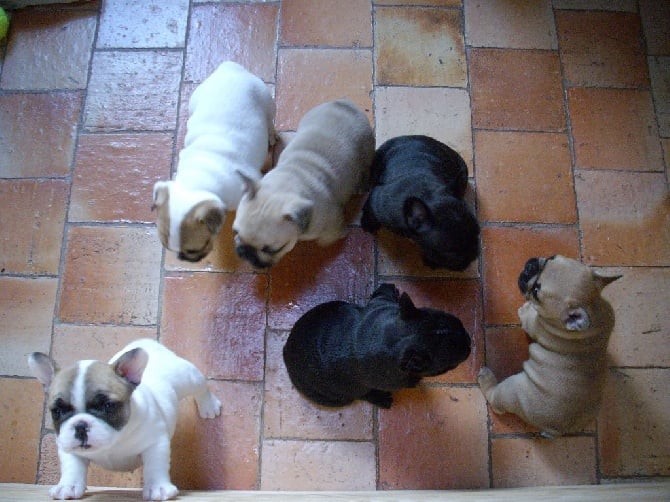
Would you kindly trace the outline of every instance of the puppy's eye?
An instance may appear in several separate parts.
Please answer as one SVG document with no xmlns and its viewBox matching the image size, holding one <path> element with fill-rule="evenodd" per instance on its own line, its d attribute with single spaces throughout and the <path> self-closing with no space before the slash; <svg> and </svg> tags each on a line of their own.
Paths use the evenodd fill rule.
<svg viewBox="0 0 670 502">
<path fill-rule="evenodd" d="M 530 293 L 535 300 L 539 302 L 538 295 L 541 290 L 541 284 L 537 282 L 531 287 Z"/>
<path fill-rule="evenodd" d="M 69 404 L 65 402 L 62 398 L 58 398 L 54 403 L 50 410 L 54 422 L 58 422 L 65 419 L 74 412 L 74 408 Z"/>
<path fill-rule="evenodd" d="M 119 402 L 109 399 L 105 394 L 99 393 L 94 398 L 90 403 L 88 408 L 90 412 L 101 412 L 107 414 L 113 413 L 119 408 L 120 404 Z"/>
<path fill-rule="evenodd" d="M 287 244 L 285 244 L 278 248 L 271 248 L 270 246 L 266 246 L 261 249 L 262 252 L 269 255 L 274 255 L 278 253 L 285 248 Z"/>
</svg>

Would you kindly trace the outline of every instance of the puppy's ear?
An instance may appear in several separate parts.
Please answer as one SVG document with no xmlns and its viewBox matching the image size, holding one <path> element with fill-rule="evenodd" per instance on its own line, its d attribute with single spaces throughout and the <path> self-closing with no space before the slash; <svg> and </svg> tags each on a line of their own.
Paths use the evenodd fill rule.
<svg viewBox="0 0 670 502">
<path fill-rule="evenodd" d="M 169 198 L 169 182 L 160 181 L 155 183 L 153 190 L 153 202 L 151 208 L 152 211 L 161 206 L 167 202 Z"/>
<path fill-rule="evenodd" d="M 311 220 L 313 209 L 313 203 L 305 199 L 297 199 L 291 201 L 285 205 L 282 216 L 285 220 L 293 222 L 297 225 L 301 232 L 306 232 L 309 226 Z"/>
<path fill-rule="evenodd" d="M 430 365 L 430 356 L 426 351 L 410 346 L 404 350 L 400 360 L 400 370 L 411 373 L 420 373 L 426 370 Z"/>
<path fill-rule="evenodd" d="M 430 229 L 434 225 L 433 216 L 429 208 L 419 199 L 415 197 L 410 197 L 404 202 L 403 211 L 406 226 L 413 231 L 417 233 L 424 232 Z"/>
<path fill-rule="evenodd" d="M 409 320 L 417 316 L 418 310 L 413 303 L 411 299 L 407 293 L 403 292 L 399 299 L 400 312 L 400 316 L 402 320 Z"/>
<path fill-rule="evenodd" d="M 139 385 L 144 371 L 148 362 L 148 355 L 146 351 L 138 347 L 122 354 L 114 364 L 114 370 L 116 374 L 135 385 Z"/>
<path fill-rule="evenodd" d="M 210 233 L 217 234 L 223 225 L 225 217 L 225 210 L 221 205 L 211 201 L 207 201 L 200 204 L 196 209 L 194 215 L 198 221 L 206 225 Z"/>
<path fill-rule="evenodd" d="M 602 290 L 606 286 L 613 282 L 622 277 L 622 275 L 610 276 L 604 276 L 594 270 L 593 275 L 594 279 L 599 290 Z"/>
<path fill-rule="evenodd" d="M 584 331 L 590 328 L 590 318 L 588 313 L 583 307 L 572 307 L 565 310 L 561 317 L 561 319 L 565 327 L 569 331 Z"/>
<path fill-rule="evenodd" d="M 257 182 L 253 179 L 247 176 L 243 173 L 241 171 L 237 170 L 238 175 L 242 178 L 245 186 L 244 188 L 244 192 L 248 197 L 249 201 L 255 198 L 257 191 Z"/>
<path fill-rule="evenodd" d="M 32 374 L 43 384 L 45 391 L 47 390 L 58 370 L 58 367 L 55 361 L 45 354 L 38 352 L 32 352 L 28 358 L 28 364 Z"/>
</svg>

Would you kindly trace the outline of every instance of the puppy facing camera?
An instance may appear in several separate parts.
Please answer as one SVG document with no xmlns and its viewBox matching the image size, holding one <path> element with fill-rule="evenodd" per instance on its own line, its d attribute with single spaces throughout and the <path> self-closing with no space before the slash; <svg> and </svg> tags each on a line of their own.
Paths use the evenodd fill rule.
<svg viewBox="0 0 670 502">
<path fill-rule="evenodd" d="M 283 356 L 290 379 L 298 391 L 311 401 L 324 406 L 341 407 L 361 399 L 383 408 L 392 406 L 392 392 L 407 387 L 415 387 L 423 377 L 436 376 L 453 369 L 470 356 L 471 338 L 458 318 L 440 310 L 416 307 L 406 293 L 401 294 L 393 284 L 382 284 L 374 293 L 366 306 L 359 306 L 342 301 L 332 301 L 317 306 L 302 316 L 293 327 L 283 350 Z"/>
<path fill-rule="evenodd" d="M 528 261 L 519 277 L 518 284 L 527 301 L 518 311 L 522 326 L 531 339 L 528 360 L 524 362 L 522 371 L 498 383 L 492 371 L 484 366 L 477 377 L 482 391 L 495 413 L 514 413 L 529 424 L 540 429 L 543 436 L 551 438 L 582 430 L 596 417 L 606 378 L 607 365 L 606 354 L 608 342 L 615 321 L 613 309 L 601 295 L 603 288 L 621 276 L 606 277 L 575 260 L 558 255 L 550 258 L 533 258 Z"/>
<path fill-rule="evenodd" d="M 175 497 L 179 491 L 170 481 L 170 442 L 176 427 L 179 400 L 187 396 L 194 396 L 200 416 L 204 418 L 214 418 L 220 414 L 221 404 L 208 388 L 205 377 L 194 365 L 178 356 L 154 340 L 141 339 L 131 343 L 114 356 L 108 363 L 85 359 L 62 369 L 47 355 L 37 352 L 30 354 L 28 361 L 32 373 L 46 388 L 50 412 L 56 432 L 61 474 L 58 484 L 49 490 L 53 499 L 80 499 L 85 492 L 88 464 L 92 462 L 106 469 L 117 471 L 131 471 L 143 464 L 143 496 L 145 500 L 165 500 Z"/>
<path fill-rule="evenodd" d="M 465 270 L 479 255 L 479 223 L 464 199 L 468 183 L 468 168 L 461 156 L 446 145 L 430 137 L 419 135 L 394 137 L 387 141 L 376 151 L 371 171 L 371 191 L 363 208 L 361 223 L 363 229 L 372 233 L 384 227 L 415 242 L 420 247 L 424 264 L 432 268 L 444 268 L 457 271 Z"/>
<path fill-rule="evenodd" d="M 268 145 L 274 145 L 276 136 L 273 124 L 275 107 L 270 91 L 263 81 L 235 62 L 224 62 L 203 82 L 194 91 L 189 102 L 189 116 L 184 148 L 180 151 L 177 172 L 173 180 L 157 182 L 154 186 L 152 209 L 157 210 L 157 227 L 162 246 L 178 253 L 179 259 L 194 262 L 199 261 L 209 254 L 225 220 L 226 212 L 237 208 L 245 187 L 244 177 L 255 180 L 259 179 L 268 154 Z"/>
<path fill-rule="evenodd" d="M 345 236 L 346 230 L 344 207 L 353 195 L 366 184 L 374 152 L 374 136 L 367 116 L 349 100 L 343 99 L 319 105 L 306 113 L 301 120 L 293 138 L 280 154 L 276 166 L 258 181 L 247 175 L 245 193 L 238 207 L 233 225 L 235 236 L 235 248 L 238 256 L 257 268 L 268 268 L 279 262 L 301 240 L 316 240 L 319 245 L 328 245 Z"/>
</svg>

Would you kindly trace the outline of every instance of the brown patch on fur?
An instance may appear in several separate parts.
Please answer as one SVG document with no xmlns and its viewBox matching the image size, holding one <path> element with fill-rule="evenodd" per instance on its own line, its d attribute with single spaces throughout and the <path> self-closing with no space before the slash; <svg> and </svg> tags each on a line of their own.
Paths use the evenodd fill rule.
<svg viewBox="0 0 670 502">
<path fill-rule="evenodd" d="M 219 233 L 224 220 L 225 214 L 222 213 L 219 205 L 213 200 L 201 202 L 195 205 L 187 214 L 180 226 L 180 251 L 184 254 L 186 259 L 195 261 L 204 257 L 212 250 L 214 242 L 213 237 Z"/>
<path fill-rule="evenodd" d="M 72 399 L 71 392 L 78 373 L 78 365 L 73 365 L 57 372 L 49 388 L 49 405 L 51 405 L 59 398 L 63 399 L 66 403 L 71 403 Z"/>
</svg>

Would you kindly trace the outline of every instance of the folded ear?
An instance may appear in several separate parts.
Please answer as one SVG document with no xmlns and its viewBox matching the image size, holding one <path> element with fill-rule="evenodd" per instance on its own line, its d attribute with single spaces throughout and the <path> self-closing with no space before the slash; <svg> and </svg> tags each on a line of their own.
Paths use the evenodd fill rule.
<svg viewBox="0 0 670 502">
<path fill-rule="evenodd" d="M 303 233 L 307 231 L 310 223 L 313 210 L 313 203 L 305 199 L 295 199 L 285 205 L 282 216 L 285 220 L 295 223 Z"/>
<path fill-rule="evenodd" d="M 406 226 L 413 231 L 418 233 L 429 230 L 433 225 L 433 216 L 429 208 L 419 199 L 415 197 L 410 197 L 404 202 L 403 211 Z"/>
<path fill-rule="evenodd" d="M 40 352 L 32 352 L 28 358 L 28 364 L 32 374 L 42 383 L 46 391 L 51 383 L 58 369 L 57 364 L 48 356 Z"/>
<path fill-rule="evenodd" d="M 249 177 L 240 171 L 236 170 L 237 174 L 241 177 L 243 181 L 245 186 L 244 188 L 244 192 L 247 196 L 249 200 L 254 199 L 256 195 L 258 187 L 258 183 L 253 179 Z"/>
<path fill-rule="evenodd" d="M 606 286 L 613 282 L 622 277 L 622 275 L 610 276 L 602 276 L 599 272 L 595 271 L 593 273 L 594 279 L 599 289 L 602 290 Z"/>
<path fill-rule="evenodd" d="M 581 307 L 570 307 L 562 314 L 562 321 L 565 327 L 569 331 L 584 331 L 590 328 L 590 318 L 586 310 Z"/>
<path fill-rule="evenodd" d="M 426 351 L 410 346 L 403 351 L 400 361 L 400 370 L 411 373 L 420 373 L 429 368 L 430 362 L 430 356 Z"/>
<path fill-rule="evenodd" d="M 169 182 L 163 181 L 159 181 L 154 184 L 153 193 L 153 202 L 151 208 L 152 211 L 166 203 L 169 198 Z"/>
<path fill-rule="evenodd" d="M 216 234 L 220 231 L 225 219 L 225 209 L 219 204 L 213 201 L 206 201 L 199 204 L 194 214 L 198 221 L 206 225 L 210 233 Z"/>
<path fill-rule="evenodd" d="M 401 319 L 406 320 L 411 319 L 415 317 L 418 310 L 413 303 L 411 299 L 407 293 L 403 292 L 400 296 L 399 300 L 400 314 Z"/>
<path fill-rule="evenodd" d="M 138 347 L 122 354 L 114 364 L 114 370 L 116 374 L 135 385 L 139 385 L 144 371 L 148 362 L 148 355 L 146 351 Z"/>
</svg>

